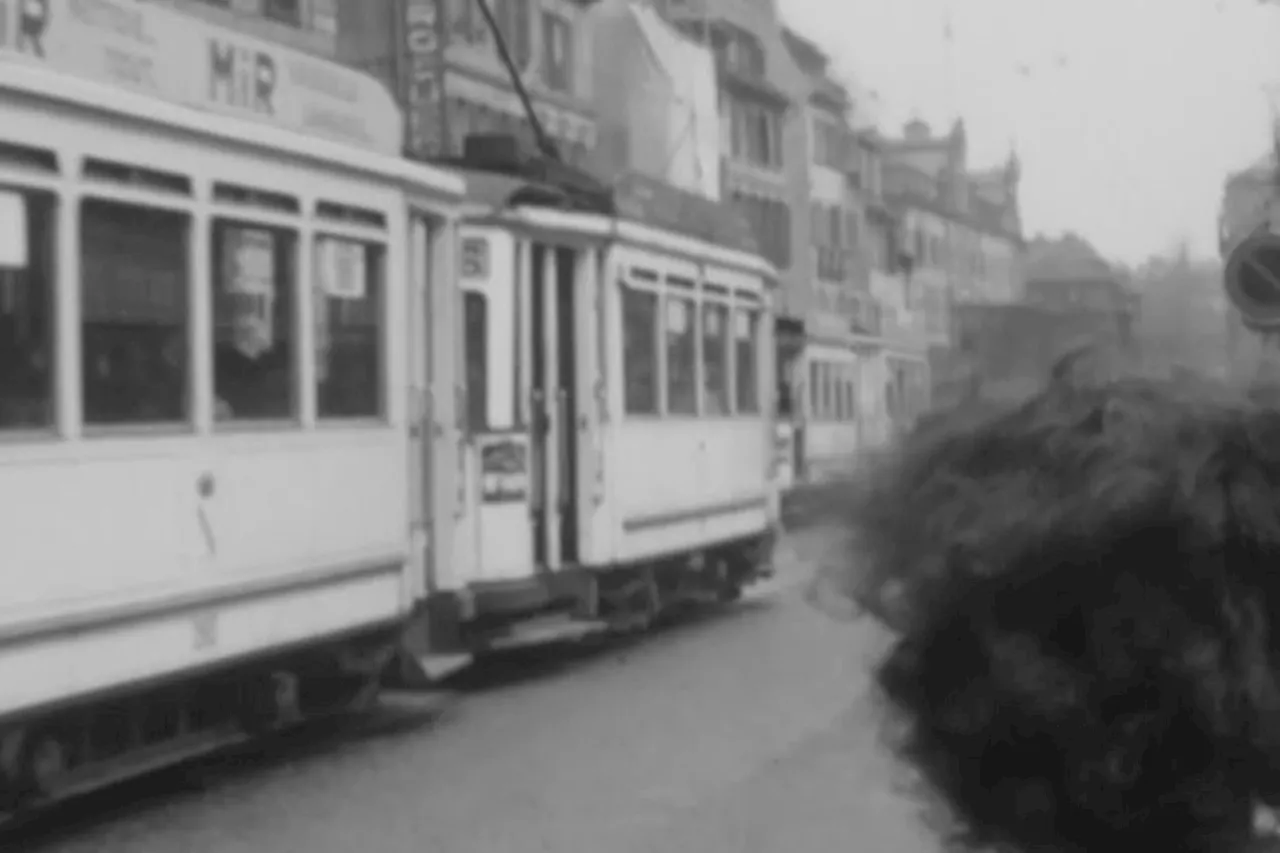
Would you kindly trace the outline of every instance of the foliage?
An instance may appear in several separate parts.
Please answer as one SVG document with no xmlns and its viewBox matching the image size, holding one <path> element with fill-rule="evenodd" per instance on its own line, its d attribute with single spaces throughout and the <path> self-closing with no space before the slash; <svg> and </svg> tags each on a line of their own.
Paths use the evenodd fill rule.
<svg viewBox="0 0 1280 853">
<path fill-rule="evenodd" d="M 878 683 L 900 728 L 899 748 L 955 818 L 950 833 L 962 847 L 1100 853 L 1152 850 L 1233 853 L 1250 846 L 1255 802 L 1280 801 L 1280 688 L 1276 676 L 1280 611 L 1280 515 L 1280 412 L 1208 379 L 1185 375 L 1176 381 L 1130 374 L 1085 350 L 1058 363 L 1053 378 L 1033 393 L 1008 400 L 977 396 L 927 419 L 893 451 L 849 485 L 841 505 L 850 544 L 838 577 L 844 591 L 893 630 L 895 642 L 878 669 Z"/>
</svg>

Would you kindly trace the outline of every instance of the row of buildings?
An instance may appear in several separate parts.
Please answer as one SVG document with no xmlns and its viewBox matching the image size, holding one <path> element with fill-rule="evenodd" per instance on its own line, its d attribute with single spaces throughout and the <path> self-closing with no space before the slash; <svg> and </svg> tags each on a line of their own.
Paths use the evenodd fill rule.
<svg viewBox="0 0 1280 853">
<path fill-rule="evenodd" d="M 991 171 L 971 170 L 964 124 L 937 133 L 918 120 L 892 135 L 869 126 L 866 110 L 835 77 L 828 55 L 782 21 L 776 0 L 488 0 L 500 31 L 543 124 L 568 160 L 609 177 L 636 172 L 737 206 L 763 252 L 780 270 L 781 409 L 801 425 L 801 464 L 839 458 L 882 436 L 929 404 L 931 355 L 945 352 L 952 342 L 951 315 L 957 303 L 1011 302 L 1021 296 L 1024 247 L 1018 202 L 1020 171 L 1016 156 Z M 469 133 L 531 131 L 476 0 L 152 0 L 355 66 L 379 76 L 398 94 L 407 116 L 406 154 L 423 159 L 457 156 Z"/>
</svg>

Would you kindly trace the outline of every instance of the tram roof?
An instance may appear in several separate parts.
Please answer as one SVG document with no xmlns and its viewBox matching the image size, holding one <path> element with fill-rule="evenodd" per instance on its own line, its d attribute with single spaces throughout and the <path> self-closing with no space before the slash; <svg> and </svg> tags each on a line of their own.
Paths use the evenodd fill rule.
<svg viewBox="0 0 1280 853">
<path fill-rule="evenodd" d="M 102 0 L 87 5 L 77 0 L 46 0 L 41 4 L 21 3 L 0 4 L 0 65 L 37 67 L 54 74 L 87 80 L 104 89 L 146 97 L 150 103 L 165 102 L 194 112 L 268 126 L 302 137 L 320 138 L 364 151 L 399 158 L 403 144 L 403 118 L 397 103 L 380 80 L 361 71 L 151 3 Z M 107 107 L 115 106 L 113 98 L 101 93 Z"/>
<path fill-rule="evenodd" d="M 684 193 L 680 199 L 663 198 L 667 203 L 667 217 L 648 200 L 663 193 L 661 182 L 647 182 L 639 192 L 634 190 L 635 184 L 620 183 L 614 193 L 620 213 L 611 214 L 519 201 L 521 195 L 532 198 L 554 194 L 554 189 L 539 187 L 521 178 L 505 174 L 464 169 L 460 172 L 466 177 L 468 201 L 485 213 L 501 212 L 507 220 L 522 222 L 539 230 L 566 232 L 597 239 L 613 239 L 692 259 L 706 261 L 757 273 L 775 285 L 779 272 L 759 253 L 749 230 L 743 238 L 739 226 L 746 228 L 739 215 L 726 204 Z M 671 222 L 671 210 L 680 208 L 681 202 L 692 227 L 685 228 Z"/>
<path fill-rule="evenodd" d="M 266 152 L 283 154 L 418 188 L 425 188 L 456 200 L 461 198 L 466 188 L 465 182 L 454 172 L 425 164 L 360 151 L 346 145 L 250 121 L 220 117 L 141 95 L 131 91 L 112 88 L 74 76 L 54 73 L 42 67 L 16 63 L 8 65 L 0 52 L 0 93 L 9 92 L 67 104 L 84 111 L 126 118 L 144 126 L 181 130 L 225 145 L 238 145 Z"/>
</svg>

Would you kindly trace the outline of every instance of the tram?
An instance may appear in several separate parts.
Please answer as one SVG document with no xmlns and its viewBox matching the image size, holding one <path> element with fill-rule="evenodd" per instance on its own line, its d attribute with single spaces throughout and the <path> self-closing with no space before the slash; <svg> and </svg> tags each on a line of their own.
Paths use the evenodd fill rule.
<svg viewBox="0 0 1280 853">
<path fill-rule="evenodd" d="M 448 573 L 458 479 L 455 379 L 449 330 L 456 302 L 453 254 L 465 185 L 460 176 L 400 159 L 401 115 L 384 88 L 360 74 L 145 4 L 119 5 L 119 24 L 147 34 L 150 48 L 81 19 L 70 2 L 3 5 L 0 52 L 0 420 L 0 537 L 8 553 L 0 600 L 0 811 L 49 801 L 314 715 L 366 706 L 392 676 L 462 664 L 413 641 L 429 590 Z M 263 67 L 284 69 L 269 88 L 255 73 Z M 213 54 L 211 67 L 173 63 Z"/>
<path fill-rule="evenodd" d="M 704 236 L 613 214 L 510 203 L 530 189 L 520 179 L 488 174 L 467 174 L 475 211 L 463 218 L 460 240 L 460 277 L 465 331 L 468 439 L 462 453 L 469 484 L 456 534 L 474 574 L 463 587 L 441 594 L 435 611 L 440 629 L 457 631 L 436 645 L 476 653 L 518 644 L 604 631 L 639 630 L 688 604 L 734 600 L 746 585 L 771 574 L 779 495 L 774 447 L 772 305 L 776 272 L 753 251 L 754 243 L 717 204 L 690 196 L 680 199 Z M 642 187 L 645 196 L 679 192 L 655 183 Z"/>
<path fill-rule="evenodd" d="M 731 600 L 769 572 L 779 507 L 774 454 L 773 270 L 746 244 L 609 208 L 577 209 L 518 176 L 404 161 L 402 114 L 381 83 L 353 70 L 148 4 L 112 4 L 114 30 L 81 16 L 72 0 L 0 8 L 0 224 L 0 538 L 11 553 L 0 590 L 0 810 L 9 815 L 320 715 L 366 709 L 386 689 L 429 689 L 448 673 L 501 646 L 599 631 L 636 630 L 688 603 Z M 693 217 L 715 225 L 723 212 L 711 207 Z"/>
</svg>

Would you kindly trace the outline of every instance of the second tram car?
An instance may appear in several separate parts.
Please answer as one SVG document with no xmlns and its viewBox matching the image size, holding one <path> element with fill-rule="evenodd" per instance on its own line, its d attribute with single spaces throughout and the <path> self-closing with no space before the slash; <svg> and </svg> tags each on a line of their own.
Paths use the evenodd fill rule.
<svg viewBox="0 0 1280 853">
<path fill-rule="evenodd" d="M 455 533 L 474 573 L 468 583 L 442 595 L 436 613 L 440 629 L 457 624 L 452 643 L 474 652 L 548 636 L 645 626 L 666 610 L 689 601 L 734 599 L 745 585 L 769 573 L 779 505 L 774 460 L 772 288 L 777 273 L 759 256 L 614 216 L 493 203 L 467 217 L 461 229 L 459 263 L 466 342 L 467 423 L 465 520 Z M 479 175 L 470 179 L 473 200 L 487 186 L 496 200 L 509 197 L 520 185 L 514 180 Z"/>
</svg>

